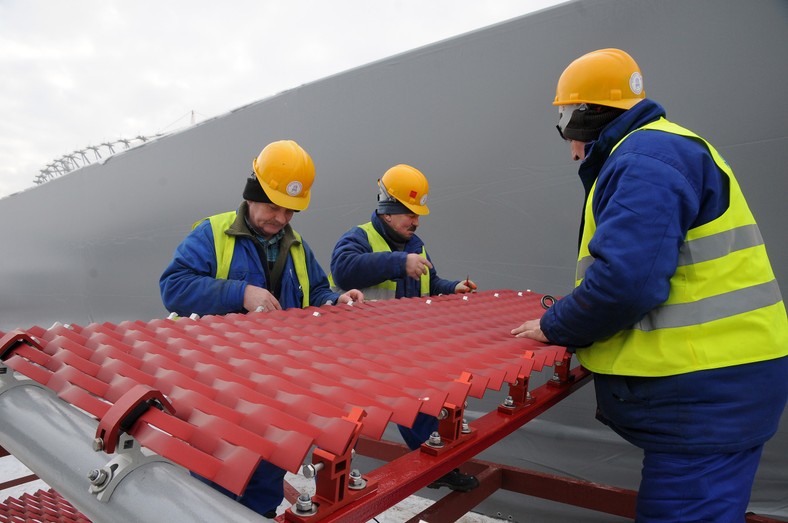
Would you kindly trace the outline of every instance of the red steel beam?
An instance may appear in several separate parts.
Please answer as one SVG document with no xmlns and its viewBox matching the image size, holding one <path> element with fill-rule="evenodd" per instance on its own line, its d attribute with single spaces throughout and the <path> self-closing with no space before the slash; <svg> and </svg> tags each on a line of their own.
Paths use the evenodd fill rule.
<svg viewBox="0 0 788 523">
<path fill-rule="evenodd" d="M 10 480 L 0 483 L 0 491 L 13 487 L 35 481 L 39 479 L 38 475 L 32 474 L 29 475 Z"/>
<path fill-rule="evenodd" d="M 549 409 L 585 384 L 591 377 L 590 372 L 579 366 L 570 371 L 570 381 L 563 385 L 545 384 L 532 392 L 533 402 L 525 406 L 520 406 L 505 414 L 496 410 L 470 423 L 472 433 L 449 444 L 437 454 L 422 452 L 410 452 L 370 472 L 363 478 L 377 484 L 377 490 L 325 517 L 321 517 L 319 512 L 311 518 L 314 522 L 366 521 L 383 512 L 456 467 L 470 460 L 476 455 L 512 433 L 524 424 Z"/>
<path fill-rule="evenodd" d="M 451 492 L 406 522 L 455 521 L 478 505 L 497 490 L 501 489 L 547 500 L 628 518 L 635 518 L 637 491 L 522 469 L 481 460 L 471 459 L 462 467 L 465 472 L 475 475 L 481 484 L 478 488 L 466 493 Z M 360 439 L 357 448 L 359 454 L 385 461 L 391 461 L 401 458 L 410 452 L 406 446 L 396 443 L 366 439 Z M 747 512 L 745 519 L 746 523 L 787 523 L 783 520 Z"/>
</svg>

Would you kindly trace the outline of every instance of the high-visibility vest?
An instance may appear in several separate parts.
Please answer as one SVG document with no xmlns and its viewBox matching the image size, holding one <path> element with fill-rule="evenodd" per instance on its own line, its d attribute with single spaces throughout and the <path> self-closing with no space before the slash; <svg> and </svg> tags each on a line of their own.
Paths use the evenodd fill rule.
<svg viewBox="0 0 788 523">
<path fill-rule="evenodd" d="M 209 217 L 213 235 L 217 265 L 216 279 L 227 279 L 230 268 L 235 246 L 235 236 L 224 233 L 235 221 L 237 216 L 236 211 L 230 211 Z M 305 253 L 300 234 L 293 230 L 296 241 L 291 246 L 289 252 L 292 258 L 297 278 L 303 292 L 302 307 L 306 309 L 309 305 L 310 286 Z M 204 220 L 200 220 L 193 225 L 195 227 Z"/>
<path fill-rule="evenodd" d="M 375 285 L 361 290 L 364 294 L 365 300 L 373 300 L 392 299 L 396 297 L 396 289 L 397 283 L 391 280 L 387 280 Z M 366 234 L 373 252 L 391 252 L 391 249 L 385 239 L 381 236 L 370 221 L 359 226 Z M 420 276 L 420 292 L 421 296 L 429 296 L 430 292 L 430 277 L 429 272 Z M 421 256 L 426 258 L 426 248 L 422 246 Z"/>
<path fill-rule="evenodd" d="M 710 144 L 690 131 L 661 118 L 636 130 L 658 130 L 700 140 L 706 145 L 718 167 L 729 177 L 730 201 L 728 209 L 718 218 L 688 231 L 680 250 L 677 270 L 671 279 L 668 299 L 636 324 L 592 345 L 576 350 L 579 360 L 583 366 L 596 373 L 637 376 L 665 376 L 774 359 L 788 354 L 788 321 L 784 304 L 757 225 L 730 167 Z M 588 197 L 585 208 L 584 227 L 578 259 L 576 285 L 580 285 L 587 269 L 594 262 L 588 247 L 596 228 L 592 206 L 595 182 Z M 613 149 L 625 141 L 626 135 Z"/>
</svg>

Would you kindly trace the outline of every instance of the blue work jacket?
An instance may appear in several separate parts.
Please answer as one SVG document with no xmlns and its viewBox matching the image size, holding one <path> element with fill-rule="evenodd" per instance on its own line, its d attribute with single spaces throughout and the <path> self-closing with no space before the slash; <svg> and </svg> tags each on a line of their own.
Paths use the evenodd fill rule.
<svg viewBox="0 0 788 523">
<path fill-rule="evenodd" d="M 670 281 L 678 265 L 679 249 L 689 230 L 714 220 L 728 208 L 728 186 L 705 145 L 699 140 L 664 132 L 635 132 L 613 149 L 627 134 L 666 115 L 661 105 L 646 99 L 611 122 L 594 142 L 588 143 L 579 174 L 587 195 L 596 181 L 592 204 L 597 223 L 591 246 L 595 259 L 584 275 L 588 282 L 554 304 L 542 317 L 541 328 L 551 342 L 575 348 L 588 346 L 634 324 L 669 298 Z M 594 374 L 599 419 L 638 447 L 654 451 L 698 453 L 735 452 L 761 444 L 775 433 L 788 393 L 788 357 L 772 360 L 661 377 L 646 377 Z M 740 350 L 758 350 L 755 346 Z"/>
<path fill-rule="evenodd" d="M 396 298 L 421 296 L 420 281 L 407 276 L 405 269 L 407 255 L 411 253 L 421 254 L 425 243 L 415 233 L 406 244 L 403 251 L 397 251 L 392 248 L 392 252 L 373 252 L 365 231 L 359 227 L 353 227 L 339 239 L 333 251 L 330 265 L 333 281 L 340 289 L 364 289 L 388 280 L 396 282 Z M 430 270 L 430 295 L 453 294 L 459 280 L 452 281 L 439 278 L 434 267 Z M 387 231 L 377 214 L 374 210 L 370 219 L 376 231 L 391 245 L 393 244 Z M 427 253 L 427 258 L 432 261 Z"/>
<path fill-rule="evenodd" d="M 227 279 L 216 279 L 217 262 L 213 235 L 210 220 L 205 220 L 194 228 L 176 249 L 173 259 L 161 276 L 159 284 L 164 305 L 170 312 L 175 312 L 181 316 L 246 312 L 243 306 L 244 291 L 248 284 L 271 289 L 266 280 L 268 272 L 264 268 L 253 237 L 249 234 L 236 235 L 235 246 Z M 336 303 L 339 295 L 331 290 L 326 275 L 306 242 L 302 239 L 310 285 L 310 304 L 317 306 L 327 303 Z M 288 254 L 282 277 L 278 299 L 283 309 L 302 307 L 303 294 L 294 267 L 292 257 Z"/>
</svg>

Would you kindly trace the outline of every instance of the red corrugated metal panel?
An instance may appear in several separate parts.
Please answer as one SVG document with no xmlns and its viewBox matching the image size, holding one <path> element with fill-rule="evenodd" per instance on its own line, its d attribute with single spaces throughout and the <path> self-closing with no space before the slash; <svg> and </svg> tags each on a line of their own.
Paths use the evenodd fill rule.
<svg viewBox="0 0 788 523">
<path fill-rule="evenodd" d="M 436 416 L 444 404 L 462 405 L 468 396 L 482 397 L 487 389 L 496 389 L 562 358 L 564 349 L 513 337 L 509 331 L 527 319 L 541 316 L 540 296 L 529 292 L 488 291 L 468 295 L 396 300 L 261 313 L 131 322 L 33 328 L 24 333 L 34 338 L 42 350 L 17 342 L 5 364 L 54 390 L 62 398 L 100 419 L 118 421 L 128 414 L 112 406 L 133 404 L 136 394 L 149 389 L 161 392 L 175 412 L 152 408 L 144 412 L 128 430 L 142 445 L 233 490 L 240 493 L 260 458 L 295 472 L 313 445 L 339 455 L 351 445 L 357 423 L 344 418 L 354 406 L 365 410 L 361 430 L 364 435 L 380 439 L 388 421 L 410 426 L 419 411 Z M 470 382 L 460 378 L 470 373 Z"/>
<path fill-rule="evenodd" d="M 45 491 L 39 490 L 33 494 L 23 494 L 19 499 L 9 498 L 0 504 L 0 522 L 19 523 L 37 523 L 48 522 L 71 523 L 90 523 L 90 520 L 77 510 L 56 492 L 52 489 Z"/>
</svg>

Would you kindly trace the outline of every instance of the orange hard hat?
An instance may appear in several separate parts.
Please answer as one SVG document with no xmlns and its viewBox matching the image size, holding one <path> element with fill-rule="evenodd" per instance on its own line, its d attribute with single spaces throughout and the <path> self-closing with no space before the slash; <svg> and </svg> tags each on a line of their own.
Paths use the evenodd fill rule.
<svg viewBox="0 0 788 523">
<path fill-rule="evenodd" d="M 628 110 L 646 97 L 641 70 L 636 62 L 629 54 L 619 49 L 607 48 L 588 53 L 574 60 L 564 71 L 559 78 L 553 105 L 595 104 Z"/>
<path fill-rule="evenodd" d="M 306 209 L 310 201 L 310 191 L 315 175 L 315 168 L 312 160 L 308 153 L 298 144 L 291 140 L 282 140 L 269 143 L 253 161 L 253 169 L 257 179 L 271 202 L 281 207 L 298 211 Z"/>
</svg>

